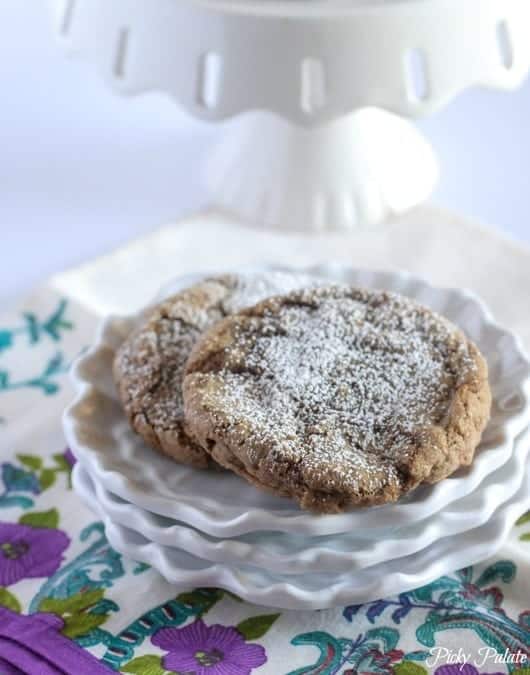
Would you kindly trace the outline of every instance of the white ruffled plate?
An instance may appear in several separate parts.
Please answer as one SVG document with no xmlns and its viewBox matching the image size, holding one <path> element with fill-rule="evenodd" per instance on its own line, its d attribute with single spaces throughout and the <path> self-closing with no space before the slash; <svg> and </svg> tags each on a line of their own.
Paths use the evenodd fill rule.
<svg viewBox="0 0 530 675">
<path fill-rule="evenodd" d="M 441 539 L 429 547 L 417 553 L 360 571 L 338 574 L 309 574 L 284 576 L 247 566 L 230 566 L 209 562 L 176 548 L 167 547 L 151 542 L 140 534 L 114 522 L 99 508 L 94 489 L 89 489 L 79 481 L 80 468 L 74 469 L 74 485 L 89 507 L 96 510 L 105 523 L 107 537 L 114 548 L 125 556 L 152 565 L 171 583 L 180 587 L 212 586 L 228 589 L 247 601 L 262 605 L 293 610 L 321 609 L 367 602 L 398 594 L 430 583 L 439 577 L 493 556 L 504 543 L 516 519 L 530 507 L 530 471 L 523 472 L 524 480 L 516 494 L 498 509 L 492 519 L 482 526 L 458 535 Z"/>
<path fill-rule="evenodd" d="M 491 420 L 472 466 L 433 486 L 423 486 L 395 504 L 366 509 L 355 509 L 344 514 L 319 516 L 303 511 L 292 501 L 261 492 L 230 472 L 221 474 L 195 470 L 175 463 L 149 449 L 130 428 L 118 400 L 111 373 L 111 365 L 115 352 L 137 321 L 137 317 L 109 318 L 102 325 L 94 346 L 77 361 L 71 373 L 77 395 L 64 414 L 64 428 L 69 443 L 95 480 L 123 499 L 155 513 L 183 522 L 216 537 L 235 536 L 259 530 L 272 530 L 315 536 L 352 531 L 378 539 L 393 528 L 417 522 L 430 516 L 454 501 L 472 493 L 485 477 L 505 464 L 511 456 L 515 437 L 530 423 L 530 411 L 528 387 L 530 365 L 517 338 L 496 324 L 482 302 L 469 292 L 456 289 L 438 289 L 403 272 L 376 272 L 326 264 L 298 271 L 361 286 L 392 290 L 411 297 L 441 313 L 463 329 L 478 345 L 488 361 L 494 401 Z M 171 286 L 172 292 L 195 281 L 197 277 L 187 276 Z"/>
<path fill-rule="evenodd" d="M 287 575 L 295 574 L 329 572 L 351 572 L 407 556 L 426 548 L 443 537 L 457 535 L 480 526 L 487 522 L 499 506 L 509 500 L 521 488 L 530 447 L 530 433 L 527 429 L 517 440 L 513 456 L 503 467 L 489 476 L 468 496 L 451 503 L 444 509 L 430 517 L 411 526 L 397 529 L 387 537 L 379 539 L 360 538 L 356 533 L 346 533 L 314 538 L 291 534 L 260 531 L 234 538 L 216 539 L 183 524 L 145 510 L 121 499 L 104 488 L 102 484 L 92 480 L 89 473 L 81 464 L 77 472 L 77 484 L 84 495 L 93 493 L 102 512 L 113 521 L 139 533 L 148 540 L 164 546 L 179 548 L 205 560 L 232 565 L 246 564 Z"/>
</svg>

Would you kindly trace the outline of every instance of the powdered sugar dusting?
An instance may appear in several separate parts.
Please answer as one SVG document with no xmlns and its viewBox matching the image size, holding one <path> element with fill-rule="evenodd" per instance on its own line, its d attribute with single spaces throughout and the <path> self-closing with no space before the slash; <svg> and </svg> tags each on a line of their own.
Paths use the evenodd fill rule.
<svg viewBox="0 0 530 675">
<path fill-rule="evenodd" d="M 256 274 L 250 273 L 231 276 L 232 282 L 231 291 L 223 301 L 223 310 L 225 315 L 229 315 L 254 305 L 272 296 L 287 294 L 295 290 L 309 289 L 319 284 L 319 280 L 306 274 L 277 271 L 271 271 L 264 274 Z"/>
<path fill-rule="evenodd" d="M 476 365 L 469 353 L 469 344 L 453 325 L 410 300 L 394 294 L 335 285 L 293 295 L 280 306 L 271 306 L 236 331 L 235 339 L 223 353 L 223 368 L 216 376 L 217 387 L 209 389 L 204 405 L 210 410 L 219 412 L 224 424 L 228 423 L 236 440 L 239 432 L 248 449 L 250 463 L 256 466 L 268 461 L 286 462 L 300 473 L 302 482 L 310 480 L 313 488 L 342 490 L 366 494 L 400 480 L 400 472 L 406 469 L 409 450 L 416 445 L 423 428 L 442 423 L 447 414 L 455 388 L 474 372 Z"/>
<path fill-rule="evenodd" d="M 116 359 L 115 370 L 124 404 L 130 415 L 141 414 L 150 426 L 159 431 L 177 430 L 182 433 L 183 411 L 182 378 L 187 359 L 201 333 L 226 316 L 273 295 L 287 293 L 293 290 L 311 286 L 316 283 L 312 277 L 301 274 L 271 271 L 267 273 L 251 273 L 211 277 L 161 303 L 150 316 L 126 341 L 119 351 Z"/>
</svg>

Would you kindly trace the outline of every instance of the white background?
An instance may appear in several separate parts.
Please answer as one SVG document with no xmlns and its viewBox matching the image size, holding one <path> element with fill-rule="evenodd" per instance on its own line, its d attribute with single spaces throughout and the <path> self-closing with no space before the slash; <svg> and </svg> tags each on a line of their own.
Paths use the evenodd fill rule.
<svg viewBox="0 0 530 675">
<path fill-rule="evenodd" d="M 217 128 L 190 121 L 166 97 L 151 94 L 127 101 L 113 95 L 88 64 L 66 60 L 53 43 L 45 0 L 0 0 L 0 302 L 25 290 L 50 273 L 90 257 L 165 222 L 176 219 L 204 204 L 205 196 L 200 184 L 199 168 L 217 133 Z M 434 145 L 441 159 L 443 175 L 435 199 L 441 204 L 491 224 L 524 241 L 530 242 L 530 82 L 514 94 L 477 90 L 466 92 L 441 113 L 419 123 Z"/>
</svg>

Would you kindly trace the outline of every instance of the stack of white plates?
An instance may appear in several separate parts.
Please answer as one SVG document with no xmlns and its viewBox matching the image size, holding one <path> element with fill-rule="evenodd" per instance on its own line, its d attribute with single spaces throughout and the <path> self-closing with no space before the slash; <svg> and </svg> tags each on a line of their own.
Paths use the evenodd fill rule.
<svg viewBox="0 0 530 675">
<path fill-rule="evenodd" d="M 433 486 L 423 486 L 395 504 L 355 510 L 339 515 L 315 515 L 302 511 L 292 501 L 263 493 L 229 472 L 207 472 L 179 465 L 149 449 L 131 430 L 121 408 L 112 379 L 111 366 L 116 350 L 137 321 L 136 317 L 106 319 L 93 348 L 79 359 L 72 374 L 78 395 L 64 416 L 65 432 L 78 462 L 74 474 L 75 487 L 88 505 L 104 520 L 109 541 L 122 554 L 154 566 L 171 582 L 183 587 L 219 585 L 254 603 L 289 609 L 313 609 L 365 602 L 427 584 L 439 576 L 490 557 L 500 548 L 516 518 L 530 506 L 530 474 L 528 467 L 530 408 L 530 365 L 516 337 L 496 324 L 482 302 L 467 291 L 435 288 L 404 273 L 375 272 L 325 265 L 304 272 L 367 287 L 389 289 L 411 297 L 446 316 L 475 341 L 488 361 L 494 401 L 491 418 L 472 466 Z M 197 280 L 187 276 L 164 290 L 166 294 Z"/>
</svg>

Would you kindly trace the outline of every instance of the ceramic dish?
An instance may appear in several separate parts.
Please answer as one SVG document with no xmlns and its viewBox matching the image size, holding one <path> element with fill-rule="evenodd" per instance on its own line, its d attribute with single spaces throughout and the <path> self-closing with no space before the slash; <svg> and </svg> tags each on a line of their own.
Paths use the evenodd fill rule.
<svg viewBox="0 0 530 675">
<path fill-rule="evenodd" d="M 377 540 L 360 538 L 357 534 L 347 533 L 314 538 L 291 534 L 260 531 L 235 538 L 216 539 L 183 524 L 154 514 L 121 499 L 90 478 L 90 474 L 81 465 L 78 470 L 77 483 L 85 494 L 93 491 L 102 512 L 113 521 L 139 533 L 148 540 L 165 546 L 179 548 L 208 561 L 230 564 L 248 564 L 273 572 L 292 574 L 330 572 L 351 572 L 416 553 L 442 538 L 459 534 L 480 526 L 487 522 L 497 508 L 511 498 L 522 485 L 530 444 L 530 433 L 527 429 L 517 440 L 514 455 L 503 467 L 486 478 L 473 493 L 448 505 L 445 509 L 412 526 L 398 529 L 388 537 Z"/>
<path fill-rule="evenodd" d="M 200 587 L 221 587 L 231 591 L 247 601 L 262 605 L 293 610 L 321 609 L 368 602 L 401 593 L 427 584 L 439 577 L 493 556 L 505 542 L 516 519 L 530 507 L 530 471 L 525 471 L 523 484 L 514 496 L 499 508 L 491 520 L 484 525 L 456 536 L 441 539 L 428 548 L 407 557 L 377 565 L 366 570 L 340 574 L 310 574 L 285 576 L 246 566 L 227 566 L 206 561 L 176 548 L 165 547 L 150 541 L 138 533 L 114 522 L 100 509 L 94 490 L 80 484 L 78 466 L 73 477 L 75 487 L 89 507 L 97 512 L 104 521 L 109 542 L 118 551 L 126 556 L 153 566 L 171 583 L 181 588 Z"/>
<path fill-rule="evenodd" d="M 261 492 L 230 472 L 216 474 L 179 465 L 149 449 L 130 428 L 118 400 L 111 374 L 111 365 L 116 350 L 138 321 L 138 317 L 109 318 L 102 325 L 94 346 L 79 358 L 71 372 L 77 397 L 64 414 L 64 428 L 69 444 L 97 482 L 123 499 L 155 513 L 184 522 L 215 537 L 235 536 L 258 530 L 272 530 L 317 536 L 356 530 L 364 536 L 380 537 L 393 528 L 417 522 L 430 516 L 454 501 L 471 493 L 487 475 L 503 466 L 511 456 L 514 439 L 530 422 L 528 385 L 530 365 L 517 338 L 496 324 L 483 304 L 473 294 L 460 290 L 435 288 L 423 281 L 402 272 L 376 272 L 326 264 L 298 271 L 361 286 L 392 290 L 411 297 L 446 316 L 463 329 L 479 346 L 489 364 L 494 400 L 491 419 L 472 466 L 433 486 L 422 486 L 397 503 L 369 509 L 355 509 L 343 514 L 318 516 L 302 511 L 293 501 Z M 171 291 L 190 284 L 197 277 L 186 277 L 172 285 Z"/>
</svg>

